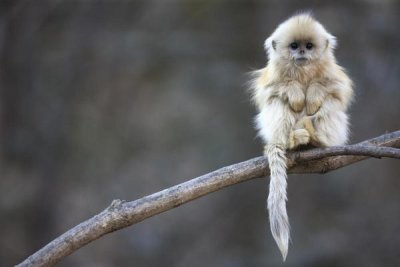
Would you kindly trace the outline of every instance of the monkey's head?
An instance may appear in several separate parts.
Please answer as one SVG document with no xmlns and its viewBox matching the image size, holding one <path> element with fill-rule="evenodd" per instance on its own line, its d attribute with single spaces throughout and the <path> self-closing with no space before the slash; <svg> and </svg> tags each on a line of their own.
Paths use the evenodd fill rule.
<svg viewBox="0 0 400 267">
<path fill-rule="evenodd" d="M 301 14 L 290 18 L 281 24 L 265 42 L 265 46 L 270 62 L 282 62 L 299 66 L 304 66 L 319 60 L 330 59 L 333 55 L 333 50 L 336 45 L 336 38 L 332 35 L 318 22 L 309 14 Z"/>
</svg>

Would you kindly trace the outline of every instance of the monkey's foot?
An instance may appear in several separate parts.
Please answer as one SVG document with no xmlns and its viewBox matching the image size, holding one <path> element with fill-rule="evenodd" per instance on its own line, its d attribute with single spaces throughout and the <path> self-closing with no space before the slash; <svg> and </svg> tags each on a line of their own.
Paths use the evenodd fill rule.
<svg viewBox="0 0 400 267">
<path fill-rule="evenodd" d="M 310 141 L 310 136 L 309 132 L 305 129 L 296 129 L 291 132 L 289 138 L 289 149 L 293 149 L 299 146 L 300 145 L 304 145 L 309 143 Z"/>
<path fill-rule="evenodd" d="M 313 118 L 311 117 L 306 117 L 302 118 L 296 125 L 301 127 L 297 127 L 299 128 L 304 128 L 310 134 L 310 138 L 313 138 L 315 134 L 316 131 L 315 130 L 313 122 Z"/>
<path fill-rule="evenodd" d="M 312 142 L 311 142 L 314 146 L 321 147 L 328 147 L 330 143 L 327 137 L 327 136 L 317 132 L 313 138 Z"/>
</svg>

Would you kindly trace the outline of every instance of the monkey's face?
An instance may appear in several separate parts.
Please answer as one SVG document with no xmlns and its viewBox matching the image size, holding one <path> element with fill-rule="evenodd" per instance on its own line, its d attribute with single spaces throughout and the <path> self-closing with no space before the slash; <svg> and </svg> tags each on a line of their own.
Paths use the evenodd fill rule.
<svg viewBox="0 0 400 267">
<path fill-rule="evenodd" d="M 264 45 L 267 51 L 269 59 L 273 62 L 278 64 L 281 66 L 293 65 L 301 67 L 316 63 L 321 60 L 329 58 L 333 53 L 336 43 L 335 37 L 326 31 L 324 27 L 307 14 L 294 17 L 279 25 L 277 29 L 273 33 L 266 41 Z"/>
<path fill-rule="evenodd" d="M 313 42 L 312 41 L 300 40 L 295 40 L 291 42 L 290 42 L 287 49 L 288 49 L 288 54 L 290 58 L 296 65 L 301 66 L 305 65 L 309 63 L 316 58 L 316 48 Z"/>
<path fill-rule="evenodd" d="M 323 38 L 318 38 L 318 36 L 285 36 L 278 40 L 272 40 L 272 47 L 270 55 L 276 59 L 293 64 L 297 66 L 305 66 L 316 62 L 323 57 L 324 54 L 327 50 L 328 40 Z"/>
</svg>

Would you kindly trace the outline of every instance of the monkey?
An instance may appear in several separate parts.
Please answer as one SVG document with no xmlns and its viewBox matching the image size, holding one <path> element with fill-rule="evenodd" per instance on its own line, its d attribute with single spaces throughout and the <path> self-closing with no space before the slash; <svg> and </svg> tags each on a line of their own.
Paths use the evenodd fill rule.
<svg viewBox="0 0 400 267">
<path fill-rule="evenodd" d="M 309 13 L 299 13 L 280 24 L 266 40 L 264 44 L 268 59 L 266 67 L 253 72 L 253 79 L 251 83 L 252 97 L 258 112 L 255 118 L 255 125 L 259 135 L 265 145 L 264 152 L 268 159 L 270 172 L 269 194 L 267 200 L 267 205 L 271 231 L 285 262 L 287 256 L 290 237 L 290 227 L 286 209 L 287 193 L 287 165 L 286 151 L 299 149 L 304 146 L 325 147 L 343 145 L 348 141 L 349 127 L 347 110 L 353 98 L 353 84 L 343 68 L 337 64 L 334 54 L 337 42 L 335 37 Z"/>
</svg>

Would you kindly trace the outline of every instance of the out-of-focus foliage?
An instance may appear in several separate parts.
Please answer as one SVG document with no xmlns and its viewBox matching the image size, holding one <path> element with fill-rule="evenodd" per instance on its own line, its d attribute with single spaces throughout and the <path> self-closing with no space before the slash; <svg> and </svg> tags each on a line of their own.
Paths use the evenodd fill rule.
<svg viewBox="0 0 400 267">
<path fill-rule="evenodd" d="M 398 129 L 400 117 L 400 68 L 399 1 L 347 1 L 238 1 L 216 1 L 54 0 L 0 1 L 0 152 L 0 266 L 12 266 L 71 227 L 102 210 L 115 198 L 133 200 L 223 166 L 260 155 L 262 148 L 251 123 L 254 111 L 246 91 L 247 72 L 263 66 L 266 60 L 262 45 L 264 40 L 280 22 L 298 10 L 312 9 L 317 17 L 339 40 L 337 59 L 355 80 L 357 99 L 351 109 L 353 142 Z M 259 179 L 223 190 L 96 241 L 67 258 L 60 266 L 275 266 L 282 260 L 269 232 L 265 207 L 267 180 Z M 394 160 L 369 160 L 326 175 L 290 176 L 288 207 L 292 225 L 292 242 L 286 266 L 400 266 L 400 195 L 399 162 Z"/>
</svg>

